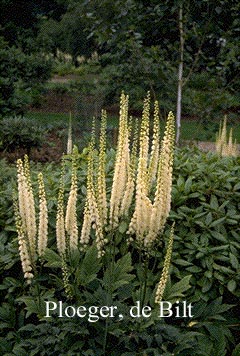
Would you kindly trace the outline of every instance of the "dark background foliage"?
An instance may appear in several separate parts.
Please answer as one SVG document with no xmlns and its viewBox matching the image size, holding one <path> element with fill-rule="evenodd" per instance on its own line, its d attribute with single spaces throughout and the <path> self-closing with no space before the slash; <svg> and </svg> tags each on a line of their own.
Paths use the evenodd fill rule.
<svg viewBox="0 0 240 356">
<path fill-rule="evenodd" d="M 0 34 L 6 43 L 1 42 L 1 57 L 5 58 L 9 52 L 8 66 L 3 67 L 1 73 L 3 84 L 6 88 L 4 99 L 0 107 L 0 114 L 5 115 L 16 108 L 27 109 L 26 103 L 33 102 L 29 98 L 29 94 L 31 78 L 39 78 L 40 82 L 49 78 L 49 60 L 44 62 L 42 56 L 53 59 L 53 71 L 60 74 L 70 72 L 79 75 L 83 69 L 89 73 L 88 80 L 99 92 L 102 87 L 106 104 L 115 103 L 123 89 L 135 99 L 134 107 L 139 107 L 139 102 L 149 89 L 167 110 L 175 108 L 177 89 L 177 75 L 179 60 L 179 7 L 183 6 L 184 44 L 184 76 L 183 114 L 206 120 L 210 120 L 220 114 L 231 112 L 235 119 L 239 108 L 239 4 L 234 1 L 172 1 L 137 1 L 133 0 L 103 1 L 36 1 L 32 0 L 27 2 L 1 1 L 1 23 Z M 86 60 L 98 52 L 99 75 L 92 75 L 92 65 L 88 66 Z M 27 70 L 23 74 L 19 66 L 19 60 L 14 59 L 16 55 Z M 63 60 L 70 55 L 72 67 Z M 20 87 L 21 95 L 19 93 L 18 77 L 24 80 Z M 80 75 L 79 86 L 83 79 Z M 81 65 L 85 59 L 85 66 Z M 5 83 L 7 77 L 9 83 Z"/>
</svg>

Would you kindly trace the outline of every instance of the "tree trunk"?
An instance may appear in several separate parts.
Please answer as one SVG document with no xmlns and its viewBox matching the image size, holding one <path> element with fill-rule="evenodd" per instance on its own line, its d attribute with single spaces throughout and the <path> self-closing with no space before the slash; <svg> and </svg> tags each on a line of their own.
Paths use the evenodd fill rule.
<svg viewBox="0 0 240 356">
<path fill-rule="evenodd" d="M 180 137 L 181 121 L 181 117 L 182 97 L 183 75 L 183 63 L 184 43 L 183 20 L 183 16 L 182 5 L 181 3 L 179 10 L 179 22 L 180 42 L 180 49 L 179 47 L 180 55 L 180 59 L 178 73 L 178 85 L 177 100 L 176 121 L 177 130 L 176 131 L 176 143 L 178 146 Z"/>
</svg>

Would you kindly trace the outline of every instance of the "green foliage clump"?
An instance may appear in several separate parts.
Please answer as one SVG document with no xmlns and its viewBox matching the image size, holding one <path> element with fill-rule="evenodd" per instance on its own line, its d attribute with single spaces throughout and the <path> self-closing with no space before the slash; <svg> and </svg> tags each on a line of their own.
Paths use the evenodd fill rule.
<svg viewBox="0 0 240 356">
<path fill-rule="evenodd" d="M 0 67 L 0 84 L 1 82 L 0 91 L 0 117 L 8 115 L 19 114 L 26 110 L 26 106 L 30 104 L 39 93 L 42 84 L 50 77 L 51 71 L 51 62 L 39 54 L 25 54 L 20 48 L 10 47 L 0 36 L 0 56 L 1 60 Z"/>
<path fill-rule="evenodd" d="M 36 124 L 30 119 L 22 117 L 8 117 L 3 119 L 0 123 L 0 146 L 2 150 L 10 152 L 18 148 L 25 148 L 29 153 L 32 147 L 39 147 L 43 144 L 46 132 L 44 128 Z"/>
<path fill-rule="evenodd" d="M 164 300 L 174 301 L 182 299 L 193 303 L 193 318 L 158 318 L 154 311 L 151 318 L 127 318 L 128 309 L 145 293 L 144 304 L 154 307 L 152 301 L 158 275 L 152 272 L 162 268 L 162 248 L 152 252 L 150 256 L 153 268 L 146 271 L 140 262 L 142 257 L 135 251 L 131 259 L 126 241 L 127 224 L 123 218 L 116 233 L 115 251 L 118 260 L 111 260 L 113 250 L 107 250 L 103 260 L 97 259 L 97 252 L 94 247 L 87 249 L 86 253 L 77 250 L 68 261 L 69 282 L 73 299 L 69 301 L 64 290 L 64 283 L 60 274 L 62 262 L 56 251 L 54 227 L 55 223 L 56 199 L 59 183 L 60 167 L 51 165 L 43 167 L 47 197 L 49 202 L 49 246 L 37 276 L 30 287 L 24 283 L 23 276 L 18 273 L 20 267 L 12 209 L 10 205 L 10 189 L 14 185 L 16 171 L 2 162 L 1 170 L 8 172 L 9 179 L 0 178 L 2 206 L 1 213 L 1 224 L 0 267 L 2 278 L 0 297 L 3 302 L 0 311 L 1 328 L 0 341 L 1 355 L 90 355 L 133 356 L 142 355 L 212 356 L 237 355 L 239 347 L 238 342 L 240 295 L 239 283 L 240 219 L 239 210 L 240 182 L 240 158 L 220 158 L 213 153 L 206 154 L 194 149 L 180 149 L 176 151 L 172 199 L 172 206 L 167 233 L 170 229 L 171 221 L 175 220 L 175 231 L 171 278 L 165 291 Z M 83 305 L 87 308 L 92 305 L 116 305 L 120 313 L 127 316 L 123 320 L 100 318 L 97 322 L 91 323 L 84 318 L 44 318 L 46 300 L 56 301 L 62 300 L 64 305 Z M 79 190 L 78 217 L 82 216 L 84 202 L 86 191 L 86 150 L 78 155 L 77 164 Z M 112 172 L 115 152 L 112 150 L 107 153 L 107 171 Z M 70 182 L 70 174 L 67 168 L 66 183 L 69 188 Z M 37 175 L 34 171 L 32 185 L 36 185 Z M 147 283 L 143 290 L 140 283 L 146 279 Z M 108 192 L 110 187 L 110 180 L 107 185 Z M 14 177 L 12 184 L 10 177 Z"/>
<path fill-rule="evenodd" d="M 175 242 L 176 253 L 173 262 L 175 273 L 179 273 L 181 266 L 185 266 L 185 273 L 194 273 L 194 300 L 203 299 L 207 301 L 225 293 L 230 293 L 238 297 L 240 293 L 239 288 L 239 250 L 240 246 L 239 233 L 239 223 L 240 219 L 239 208 L 240 184 L 239 179 L 240 169 L 238 157 L 234 159 L 228 158 L 218 159 L 216 155 L 211 153 L 199 155 L 198 151 L 187 150 L 182 152 L 177 156 L 175 166 L 175 181 L 173 192 L 172 218 L 176 221 L 176 235 L 183 238 Z"/>
</svg>

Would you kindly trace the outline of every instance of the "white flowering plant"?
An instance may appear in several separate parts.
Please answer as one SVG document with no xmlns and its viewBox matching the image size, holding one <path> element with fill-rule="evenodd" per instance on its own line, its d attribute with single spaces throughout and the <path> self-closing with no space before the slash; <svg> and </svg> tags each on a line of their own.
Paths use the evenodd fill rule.
<svg viewBox="0 0 240 356">
<path fill-rule="evenodd" d="M 65 196 L 64 175 L 67 164 L 63 162 L 57 203 L 56 224 L 56 249 L 47 247 L 48 241 L 48 208 L 42 172 L 38 176 L 39 195 L 38 204 L 38 217 L 36 213 L 36 203 L 32 186 L 28 158 L 17 160 L 18 176 L 18 199 L 15 203 L 16 226 L 18 234 L 19 250 L 24 276 L 31 289 L 39 288 L 39 272 L 49 268 L 61 268 L 62 278 L 54 277 L 63 288 L 65 301 L 79 302 L 83 300 L 87 306 L 94 302 L 102 305 L 119 303 L 119 308 L 125 313 L 130 301 L 134 303 L 139 302 L 141 308 L 148 304 L 152 307 L 161 303 L 169 274 L 174 234 L 174 227 L 168 228 L 168 243 L 163 237 L 164 228 L 170 211 L 174 144 L 174 115 L 169 112 L 163 137 L 160 141 L 160 130 L 158 102 L 154 103 L 152 123 L 151 116 L 150 94 L 145 98 L 140 128 L 128 114 L 128 95 L 121 94 L 118 141 L 111 175 L 107 177 L 107 163 L 106 138 L 107 112 L 102 111 L 100 134 L 98 149 L 95 134 L 95 124 L 93 124 L 92 137 L 87 149 L 86 193 L 84 211 L 78 212 L 78 153 L 76 146 L 64 161 L 71 159 L 71 184 L 67 200 Z M 189 287 L 189 277 L 184 279 L 172 297 L 173 302 Z M 44 317 L 44 300 L 37 309 L 39 317 Z M 97 289 L 97 295 L 90 296 L 93 290 Z M 151 318 L 153 323 L 156 316 L 154 312 Z M 102 348 L 106 349 L 106 340 Z"/>
<path fill-rule="evenodd" d="M 98 145 L 94 128 L 89 146 L 80 154 L 75 147 L 71 155 L 64 156 L 58 194 L 49 191 L 50 174 L 47 179 L 40 173 L 37 180 L 32 182 L 28 159 L 18 161 L 18 199 L 15 203 L 15 211 L 19 250 L 23 273 L 22 284 L 25 292 L 17 299 L 17 304 L 26 308 L 26 317 L 31 323 L 19 329 L 19 335 L 31 329 L 33 335 L 41 335 L 42 343 L 35 345 L 39 353 L 43 355 L 52 353 L 77 355 L 80 351 L 83 355 L 151 355 L 157 352 L 165 356 L 172 352 L 183 356 L 192 354 L 201 340 L 197 328 L 204 328 L 200 321 L 176 319 L 169 314 L 169 320 L 159 317 L 159 307 L 163 300 L 174 304 L 178 315 L 183 311 L 177 307 L 179 302 L 187 292 L 191 300 L 199 302 L 193 310 L 199 319 L 205 318 L 196 275 L 200 274 L 198 264 L 201 260 L 189 262 L 195 254 L 196 235 L 192 243 L 190 234 L 194 234 L 194 225 L 191 225 L 191 233 L 185 235 L 188 222 L 174 225 L 174 221 L 181 221 L 184 211 L 189 209 L 193 212 L 195 208 L 181 207 L 183 200 L 189 198 L 188 204 L 199 195 L 192 191 L 194 185 L 189 177 L 182 183 L 182 174 L 191 175 L 192 170 L 198 172 L 198 166 L 185 171 L 190 159 L 185 157 L 178 165 L 178 180 L 172 190 L 173 146 L 174 141 L 173 114 L 169 114 L 165 130 L 160 141 L 158 105 L 151 109 L 149 95 L 145 100 L 140 128 L 135 128 L 134 120 L 128 117 L 128 98 L 124 93 L 121 97 L 118 144 L 116 150 L 106 150 L 106 113 L 102 112 L 102 121 Z M 214 300 L 216 293 L 215 289 L 209 300 L 210 306 L 203 306 L 218 318 L 232 306 L 223 304 L 221 299 Z M 176 325 L 181 322 L 185 325 L 187 337 L 183 336 Z M 174 207 L 177 211 L 180 203 L 179 214 L 170 213 L 172 194 L 174 198 Z M 30 350 L 28 338 L 24 338 L 20 349 Z M 204 281 L 205 276 L 199 279 L 205 289 L 209 286 Z M 212 351 L 212 334 L 207 343 Z M 237 260 L 231 254 L 231 260 L 237 268 Z M 169 277 L 171 268 L 173 272 L 174 284 Z M 230 281 L 229 288 L 234 291 L 234 281 Z M 181 249 L 176 248 L 172 258 L 172 249 L 177 244 Z M 36 182 L 38 186 L 38 194 L 34 194 Z M 55 220 L 51 215 L 55 207 Z M 197 291 L 195 296 L 192 280 Z M 182 240 L 189 241 L 185 247 Z M 197 155 L 194 163 L 199 164 Z M 211 202 L 211 209 L 217 204 Z M 213 227 L 219 222 L 212 221 Z M 118 314 L 111 316 L 115 309 Z M 46 304 L 51 308 L 46 311 Z M 130 310 L 137 311 L 131 315 Z M 52 337 L 46 338 L 49 332 Z M 199 226 L 205 225 L 200 221 Z"/>
</svg>

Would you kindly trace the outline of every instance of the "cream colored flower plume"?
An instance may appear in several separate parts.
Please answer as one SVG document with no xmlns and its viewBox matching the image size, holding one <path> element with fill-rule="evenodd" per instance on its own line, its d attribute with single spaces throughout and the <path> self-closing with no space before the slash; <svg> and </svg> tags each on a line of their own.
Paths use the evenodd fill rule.
<svg viewBox="0 0 240 356">
<path fill-rule="evenodd" d="M 71 186 L 69 196 L 67 204 L 65 220 L 65 229 L 69 237 L 69 246 L 70 250 L 72 250 L 77 249 L 78 245 L 78 235 L 77 214 L 76 208 L 77 202 L 77 173 L 76 160 L 73 152 L 72 157 L 72 165 Z"/>
<path fill-rule="evenodd" d="M 38 255 L 41 256 L 43 255 L 45 251 L 47 246 L 48 236 L 48 213 L 46 197 L 45 193 L 43 177 L 42 173 L 38 173 L 39 194 L 39 217 L 38 238 Z"/>
</svg>

